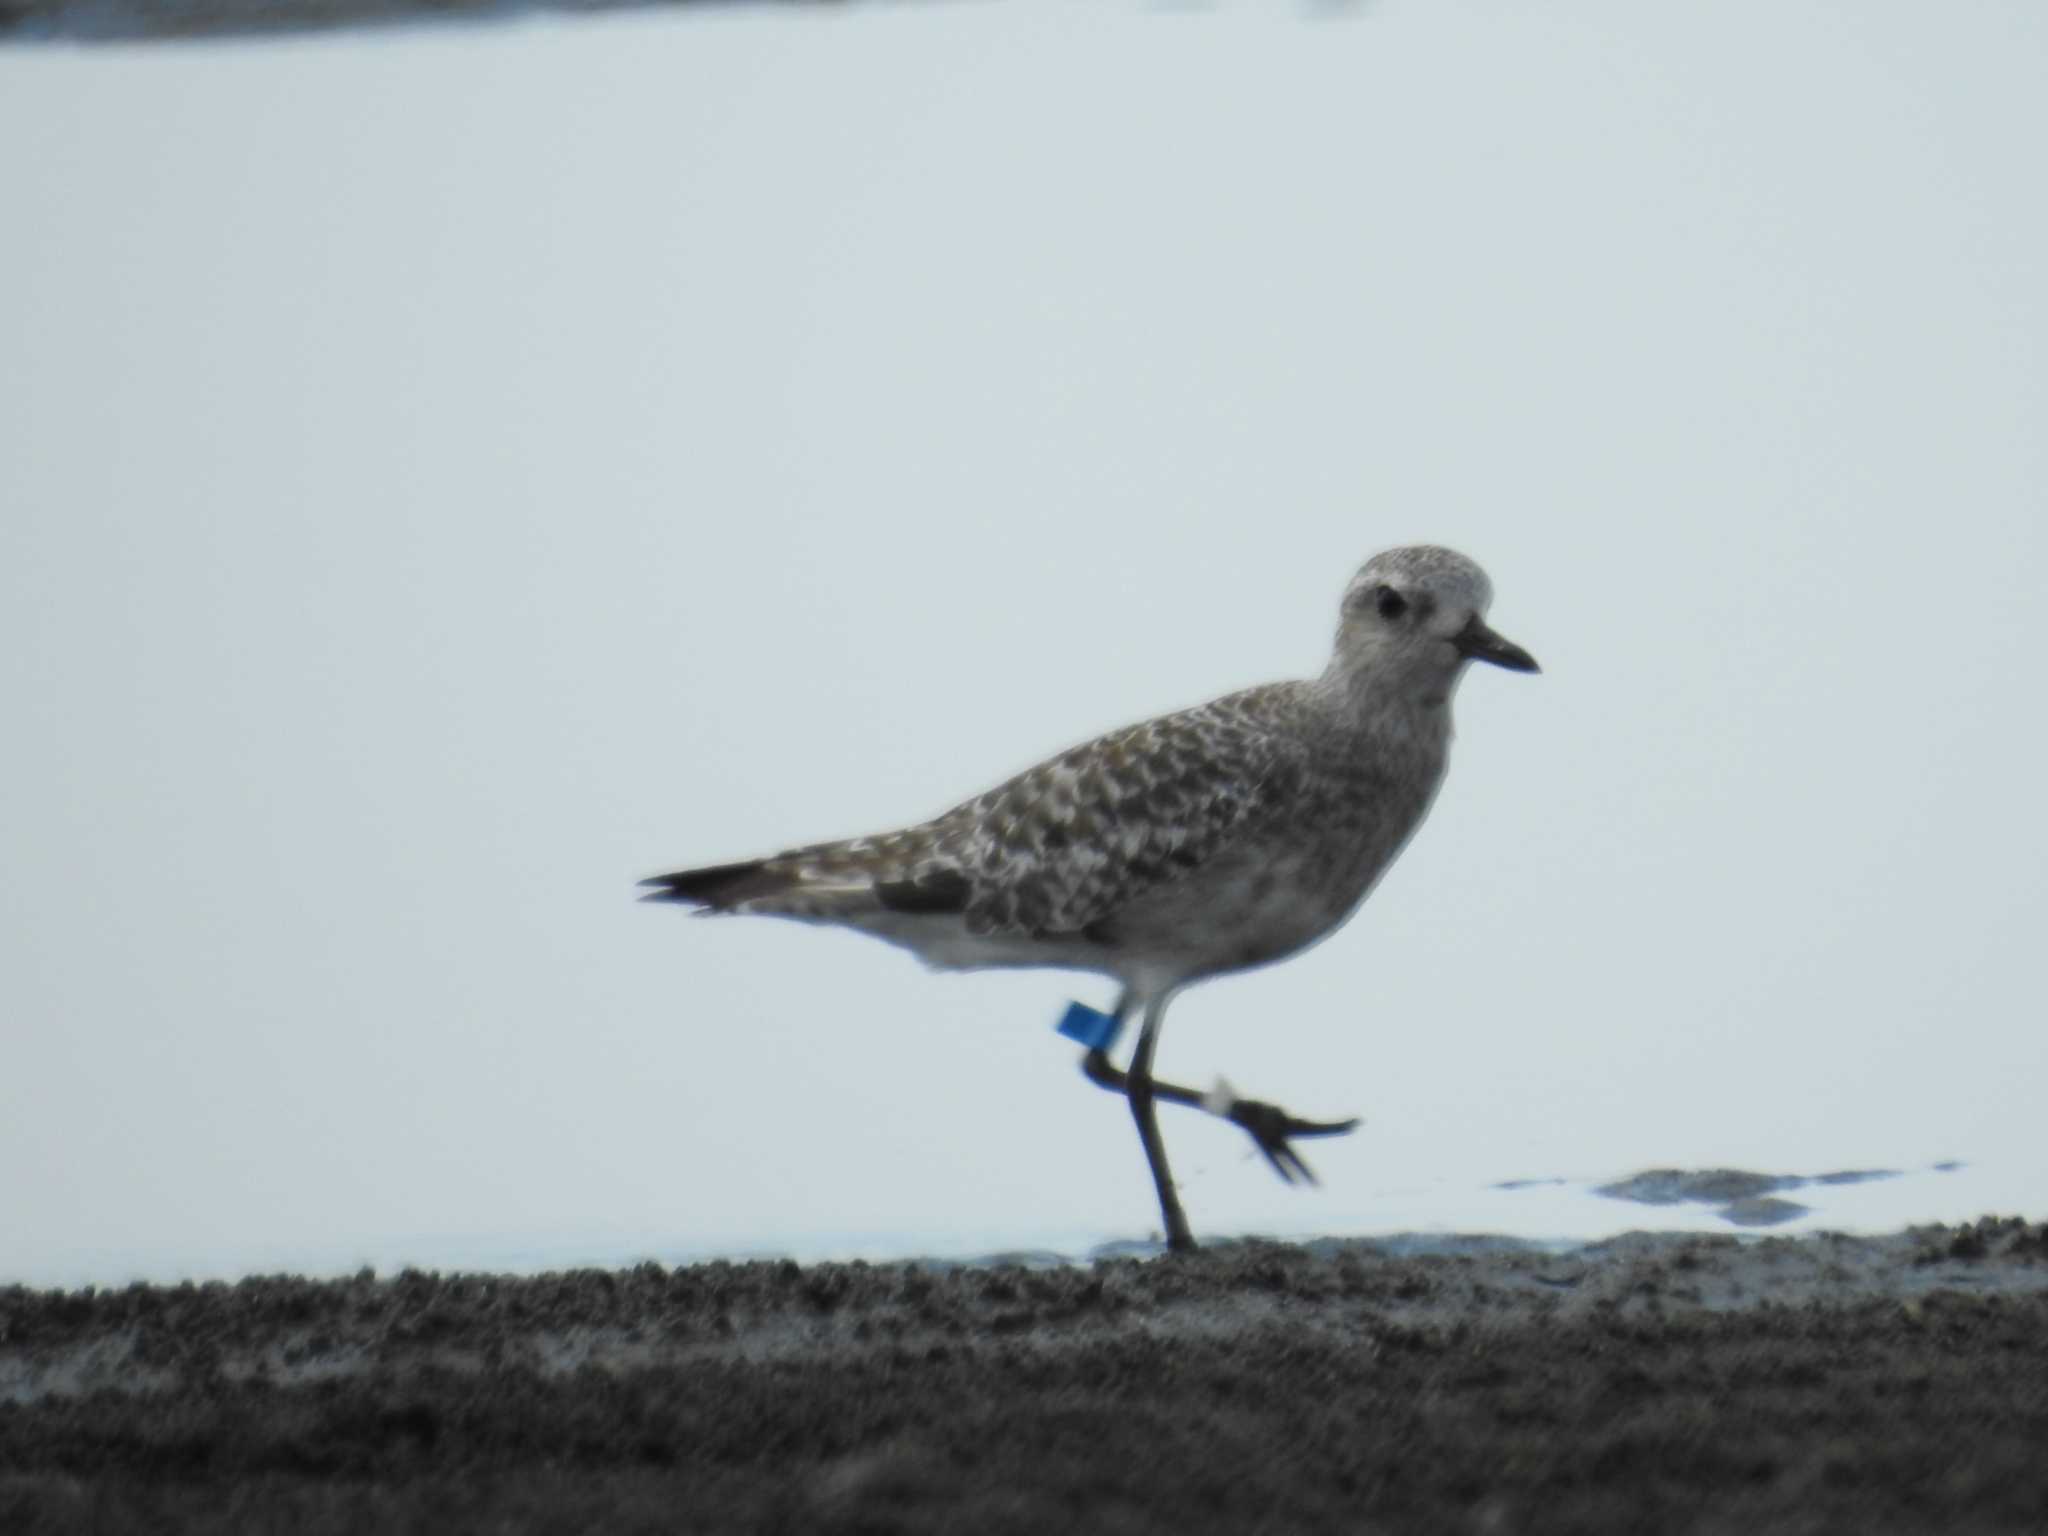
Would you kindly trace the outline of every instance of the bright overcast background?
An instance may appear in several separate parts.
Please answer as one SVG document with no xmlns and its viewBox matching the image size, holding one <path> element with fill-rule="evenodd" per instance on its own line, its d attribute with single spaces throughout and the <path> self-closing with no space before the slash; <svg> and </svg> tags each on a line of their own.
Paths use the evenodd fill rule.
<svg viewBox="0 0 2048 1536">
<path fill-rule="evenodd" d="M 713 8 L 226 43 L 0 52 L 0 1281 L 160 1278 L 270 1266 L 989 1247 L 1149 1234 L 1158 1218 L 1131 1122 L 1051 1029 L 1068 998 L 1108 1003 L 1106 983 L 1048 972 L 936 977 L 858 937 L 634 905 L 639 876 L 920 819 L 1097 730 L 1322 664 L 1344 581 L 1376 548 L 1427 539 L 1470 552 L 1495 578 L 1494 624 L 1543 660 L 1537 679 L 1480 668 L 1461 688 L 1453 769 L 1431 820 L 1354 925 L 1303 958 L 1184 995 L 1167 1025 L 1162 1068 L 1366 1126 L 1308 1149 L 1326 1188 L 1285 1190 L 1232 1128 L 1169 1109 L 1164 1126 L 1198 1234 L 1531 1225 L 1499 1180 L 1597 1180 L 1651 1166 L 1921 1170 L 1874 1220 L 2045 1211 L 2043 576 L 2048 572 L 2048 14 L 2038 5 L 1401 1 L 1358 8 L 963 3 Z M 1667 1217 L 1588 1198 L 1614 1227 Z"/>
</svg>

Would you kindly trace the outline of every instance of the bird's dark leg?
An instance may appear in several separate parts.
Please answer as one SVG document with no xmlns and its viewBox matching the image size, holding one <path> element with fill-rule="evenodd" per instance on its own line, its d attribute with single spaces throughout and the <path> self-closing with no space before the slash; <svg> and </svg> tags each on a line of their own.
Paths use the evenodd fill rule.
<svg viewBox="0 0 2048 1536">
<path fill-rule="evenodd" d="M 1169 1251 L 1190 1252 L 1197 1247 L 1174 1187 L 1156 1117 L 1157 1086 L 1150 1073 L 1169 993 L 1152 999 L 1146 1004 L 1139 1039 L 1124 1088 L 1146 1153 L 1159 1200 Z M 1131 1004 L 1128 993 L 1118 1006 L 1120 1014 Z"/>
<path fill-rule="evenodd" d="M 1128 1074 L 1116 1066 L 1105 1049 L 1097 1047 L 1084 1053 L 1081 1064 L 1084 1075 L 1104 1089 L 1122 1095 L 1128 1094 Z M 1154 1079 L 1151 1087 L 1156 1100 L 1199 1109 L 1207 1108 L 1207 1096 L 1189 1088 Z"/>
<path fill-rule="evenodd" d="M 1351 1132 L 1361 1123 L 1356 1117 L 1331 1123 L 1301 1120 L 1278 1106 L 1254 1100 L 1203 1092 L 1151 1078 L 1147 1059 L 1149 1098 L 1208 1111 L 1243 1128 L 1284 1182 L 1317 1183 L 1313 1171 L 1290 1144 L 1290 1138 L 1339 1135 Z M 1131 1086 L 1132 1076 L 1117 1068 L 1105 1049 L 1098 1047 L 1085 1053 L 1081 1064 L 1085 1075 L 1102 1088 L 1128 1096 L 1136 1107 L 1136 1095 Z M 1128 1006 L 1128 1001 L 1119 1004 L 1120 1016 Z M 1137 1058 L 1133 1060 L 1133 1075 L 1137 1069 Z"/>
</svg>

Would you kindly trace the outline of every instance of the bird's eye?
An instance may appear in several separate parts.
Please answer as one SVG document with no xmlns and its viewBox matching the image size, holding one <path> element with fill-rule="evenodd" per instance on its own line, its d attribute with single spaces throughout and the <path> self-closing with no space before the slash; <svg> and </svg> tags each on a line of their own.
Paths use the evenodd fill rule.
<svg viewBox="0 0 2048 1536">
<path fill-rule="evenodd" d="M 1385 619 L 1392 620 L 1400 618 L 1408 609 L 1408 601 L 1403 595 L 1388 586 L 1383 585 L 1375 589 L 1374 597 L 1378 612 Z"/>
</svg>

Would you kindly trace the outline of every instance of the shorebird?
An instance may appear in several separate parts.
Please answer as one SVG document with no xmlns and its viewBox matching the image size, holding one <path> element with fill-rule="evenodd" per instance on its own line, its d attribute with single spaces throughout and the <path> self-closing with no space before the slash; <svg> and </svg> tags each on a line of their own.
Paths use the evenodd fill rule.
<svg viewBox="0 0 2048 1536">
<path fill-rule="evenodd" d="M 1152 1067 L 1167 1005 L 1187 985 L 1295 955 L 1333 933 L 1356 911 L 1426 816 L 1447 769 L 1451 698 L 1469 660 L 1535 673 L 1535 658 L 1487 626 L 1491 582 L 1472 560 L 1440 546 L 1411 546 L 1378 553 L 1357 572 L 1343 595 L 1333 655 L 1321 676 L 1254 687 L 1079 744 L 927 822 L 900 830 L 654 877 L 647 900 L 686 903 L 710 913 L 759 914 L 856 929 L 911 951 L 933 968 L 1050 967 L 1105 974 L 1122 984 L 1110 1031 L 1090 1041 L 1081 1062 L 1089 1079 L 1127 1097 L 1148 1161 L 1170 1250 L 1194 1248 L 1155 1116 L 1158 1101 L 1205 1109 L 1242 1127 L 1285 1182 L 1314 1180 L 1291 1140 L 1350 1132 L 1358 1121 L 1308 1121 L 1219 1085 L 1207 1093 L 1155 1079 Z M 1128 1070 L 1118 1070 L 1109 1052 L 1116 1028 L 1135 1016 L 1142 1024 Z"/>
</svg>

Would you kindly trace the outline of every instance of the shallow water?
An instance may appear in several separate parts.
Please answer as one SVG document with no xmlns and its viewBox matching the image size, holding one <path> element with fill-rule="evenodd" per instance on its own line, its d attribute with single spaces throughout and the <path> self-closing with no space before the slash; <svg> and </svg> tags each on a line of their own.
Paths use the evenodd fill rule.
<svg viewBox="0 0 2048 1536">
<path fill-rule="evenodd" d="M 702 809 L 754 795 L 775 834 L 798 808 L 845 831 L 801 752 L 755 783 L 755 751 L 652 750 L 617 724 L 671 696 L 731 719 L 788 666 L 735 668 L 723 636 L 753 630 L 740 611 L 681 632 L 605 628 L 606 615 L 692 608 L 709 615 L 720 584 L 676 587 L 701 551 L 669 500 L 681 488 L 701 507 L 742 507 L 721 570 L 774 568 L 793 537 L 767 510 L 811 506 L 762 468 L 783 458 L 781 404 L 672 455 L 623 459 L 759 362 L 822 433 L 928 312 L 911 249 L 961 228 L 1061 227 L 1074 207 L 1119 208 L 1129 80 L 1160 91 L 1161 147 L 1184 138 L 1186 161 L 1273 168 L 1373 140 L 1340 103 L 1394 102 L 1395 120 L 1433 114 L 1461 90 L 1479 108 L 1476 156 L 1391 202 L 1452 247 L 1484 251 L 1486 229 L 1438 225 L 1441 185 L 1466 185 L 1471 207 L 1509 206 L 1527 189 L 1483 179 L 1500 156 L 1488 112 L 1569 125 L 1585 80 L 1617 75 L 1532 33 L 1492 89 L 1452 12 L 1375 7 L 1374 26 L 1275 42 L 1245 27 L 1156 27 L 1096 38 L 1094 92 L 1061 112 L 1039 201 L 984 167 L 1011 165 L 1010 126 L 1038 121 L 1040 81 L 1077 51 L 1055 7 L 853 7 L 859 14 L 800 24 L 784 6 L 644 8 L 637 19 L 309 40 L 295 46 L 12 49 L 1 99 L 18 139 L 51 146 L 16 272 L 38 322 L 18 369 L 28 463 L 48 466 L 10 499 L 34 526 L 20 657 L 66 657 L 25 718 L 70 720 L 80 699 L 132 700 L 103 738 L 24 733 L 44 767 L 17 800 L 42 807 L 15 885 L 39 895 L 14 928 L 0 986 L 15 1027 L 1 1137 L 22 1179 L 0 1223 L 0 1281 L 114 1283 L 369 1266 L 532 1270 L 785 1253 L 1059 1264 L 1125 1243 L 1147 1253 L 1154 1218 L 1120 1105 L 1081 1102 L 1050 995 L 992 977 L 957 987 L 814 937 L 658 923 L 625 905 L 629 878 L 672 827 L 679 847 L 718 819 Z M 1210 1126 L 1168 1130 L 1196 1232 L 1570 1245 L 1629 1231 L 1885 1232 L 1988 1213 L 2043 1214 L 2033 990 L 2013 958 L 2040 925 L 2007 817 L 2035 800 L 1985 775 L 2038 757 L 2027 739 L 1924 720 L 1922 737 L 2000 748 L 1980 762 L 1947 749 L 1845 798 L 1856 715 L 1835 686 L 1869 671 L 1772 673 L 1768 689 L 1727 687 L 1718 623 L 1657 648 L 1663 702 L 1618 734 L 1687 740 L 1702 700 L 1830 697 L 1837 729 L 1823 741 L 1794 735 L 1775 714 L 1739 718 L 1758 753 L 1722 761 L 1726 732 L 1702 730 L 1714 794 L 1647 765 L 1592 783 L 1578 727 L 1625 679 L 1599 666 L 1621 565 L 1559 573 L 1514 601 L 1559 657 L 1541 692 L 1488 698 L 1452 792 L 1461 803 L 1376 904 L 1369 931 L 1260 978 L 1235 997 L 1204 990 L 1182 1003 L 1166 1050 L 1308 1113 L 1367 1115 L 1316 1191 L 1282 1191 L 1242 1144 Z M 1888 184 L 1869 204 L 1883 218 L 1859 227 L 1826 157 L 1786 153 L 1801 117 L 1679 132 L 1647 161 L 1598 155 L 1630 123 L 1654 146 L 1667 125 L 1750 98 L 1725 54 L 1707 69 L 1682 32 L 1655 78 L 1691 83 L 1544 152 L 1581 170 L 1541 198 L 1606 209 L 1613 185 L 1743 189 L 1731 202 L 1682 195 L 1684 228 L 1743 230 L 1764 188 L 1786 210 L 1823 209 L 1825 234 L 1757 269 L 1805 317 L 1813 274 L 1838 278 L 1842 231 L 1956 228 L 1954 209 L 2003 206 L 1996 135 L 1968 136 L 1988 53 L 1957 76 L 1941 199 Z M 1074 294 L 1230 294 L 1241 273 L 1267 270 L 1264 237 L 1209 249 L 1209 178 L 1159 209 L 1169 238 L 1136 268 L 1081 262 Z M 1312 136 L 1285 110 L 1234 119 L 1216 141 L 1210 88 L 1155 73 L 1162 48 L 1208 59 L 1217 83 L 1353 51 L 1303 93 L 1267 78 L 1269 107 L 1329 94 Z M 1834 570 L 1824 585 L 1792 559 L 1806 659 L 1868 625 L 1865 611 L 1817 605 L 1820 590 L 1923 594 L 1917 569 Z M 1257 463 L 1259 503 L 1340 503 L 1338 548 L 1376 535 L 1348 497 L 1279 473 L 1351 474 L 1287 435 L 1239 456 Z M 1885 335 L 1899 281 L 1984 297 L 1969 265 L 1861 274 L 1882 307 L 1838 306 L 1813 367 Z M 184 521 L 125 528 L 117 571 L 80 509 L 153 506 L 180 485 L 210 509 L 245 509 L 195 565 Z M 949 569 L 1007 569 L 1004 546 L 978 546 L 944 497 L 932 521 L 883 521 L 829 557 L 943 547 Z M 38 15 L 116 35 L 125 18 L 164 17 L 195 36 L 227 10 L 210 2 L 55 6 L 0 0 L 18 35 Z M 1726 487 L 1710 486 L 1672 525 L 1707 511 L 1717 546 L 1774 550 L 1780 531 L 1817 548 L 1834 529 L 1752 497 L 1764 523 L 1726 522 Z M 1780 612 L 1755 565 L 1659 601 L 1664 613 Z M 1044 250 L 938 246 L 941 267 L 1036 293 Z M 1914 432 L 1959 456 L 1993 459 L 1957 428 L 1996 417 L 2029 377 L 1988 371 L 1945 431 Z M 455 524 L 439 504 L 576 508 L 562 538 L 504 541 L 496 511 Z M 1874 163 L 1901 164 L 1885 88 L 1836 103 Z M 1030 745 L 950 735 L 906 750 L 944 765 L 943 784 Z M 1060 410 L 1138 426 L 1090 399 L 1088 377 L 1121 378 L 1077 330 Z M 1742 782 L 1809 797 L 1791 849 L 1776 849 Z M 1121 692 L 1061 700 L 1031 734 L 1131 718 Z M 2039 565 L 1995 521 L 1944 525 L 1990 550 L 1985 578 Z M 1431 979 L 1496 954 L 1500 985 L 1463 994 L 1444 1029 Z M 1724 254 L 1684 267 L 1685 242 L 1658 249 L 1673 292 L 1722 291 Z M 277 848 L 322 871 L 317 912 L 273 897 Z M 750 1096 L 726 1086 L 772 1076 L 793 1151 L 763 1145 Z M 788 453 L 835 507 L 861 455 Z M 178 868 L 183 899 L 142 910 L 125 893 L 137 868 Z M 1984 229 L 1983 271 L 2038 270 L 2030 244 Z M 472 875 L 539 836 L 521 876 L 480 900 Z M 1861 43 L 1889 61 L 1938 47 L 1873 19 Z M 1461 850 L 1513 848 L 1521 873 L 1477 886 Z M 1144 701 L 1207 684 L 1211 661 L 1131 684 Z M 1234 634 L 1280 630 L 1293 592 L 1232 613 Z M 509 423 L 589 421 L 589 435 L 524 432 L 532 462 L 502 453 Z M 417 757 L 492 765 L 453 800 Z M 1347 149 L 1299 184 L 1310 208 L 1357 169 Z M 1547 897 L 1569 920 L 1530 922 L 1532 898 L 1567 865 L 1589 882 Z M 1724 144 L 1719 179 L 1668 175 L 1695 144 Z M 632 462 L 603 518 L 590 501 L 590 466 Z M 1590 224 L 1566 277 L 1639 226 Z M 222 772 L 218 729 L 245 724 L 243 778 Z M 360 15 L 353 4 L 247 6 L 245 14 Z M 846 443 L 891 443 L 878 415 L 847 417 Z M 1540 543 L 1596 544 L 1597 520 L 1530 535 Z M 894 802 L 864 775 L 848 820 Z M 953 378 L 947 347 L 908 354 L 933 379 Z M 1535 561 L 1510 527 L 1486 535 L 1505 560 Z M 1425 83 L 1405 115 L 1385 60 Z M 1307 547 L 1320 524 L 1273 521 L 1274 538 Z M 391 391 L 392 359 L 409 357 L 422 394 Z M 1999 848 L 1990 865 L 1948 861 L 1939 848 Z M 879 579 L 838 566 L 815 596 Z M 280 483 L 306 492 L 294 519 L 272 511 Z M 1489 370 L 1503 316 L 1473 326 Z M 1858 464 L 1889 445 L 1856 418 Z M 331 806 L 351 805 L 389 841 L 360 835 Z M 1702 966 L 1704 955 L 1762 951 L 1755 966 Z M 404 14 L 503 16 L 484 7 L 407 7 Z M 1452 280 L 1445 316 L 1467 314 L 1471 285 Z M 812 253 L 794 269 L 761 266 L 762 251 Z M 1874 842 L 1869 827 L 1909 824 L 1917 840 Z M 1319 336 L 1326 315 L 1294 308 L 1288 325 Z M 847 633 L 885 655 L 867 611 Z M 658 764 L 643 783 L 612 777 L 621 762 Z M 1628 402 L 1609 395 L 1575 408 L 1586 421 Z M 374 747 L 361 764 L 331 749 L 344 736 Z M 105 453 L 97 423 L 122 422 L 121 452 Z M 575 133 L 534 102 L 574 104 Z"/>
<path fill-rule="evenodd" d="M 1302 1241 L 1367 1239 L 1401 1254 L 1568 1251 L 1634 1233 L 1709 1233 L 1789 1236 L 1828 1232 L 1875 1235 L 2024 1211 L 1985 1172 L 1958 1162 L 1917 1169 L 1836 1169 L 1802 1173 L 1654 1168 L 1603 1181 L 1534 1177 L 1479 1187 L 1426 1189 L 1392 1200 L 1358 1223 L 1280 1222 L 1254 1233 L 1207 1232 L 1207 1242 L 1252 1236 Z M 180 1253 L 104 1250 L 13 1262 L 0 1280 L 45 1287 L 221 1279 L 282 1272 L 317 1277 L 415 1269 L 528 1275 L 573 1268 L 759 1260 L 904 1262 L 1049 1267 L 1162 1252 L 1157 1235 L 1087 1231 L 1024 1231 L 965 1227 L 919 1231 L 734 1233 L 707 1240 L 649 1231 L 537 1234 L 420 1233 L 325 1247 L 219 1243 Z"/>
</svg>

